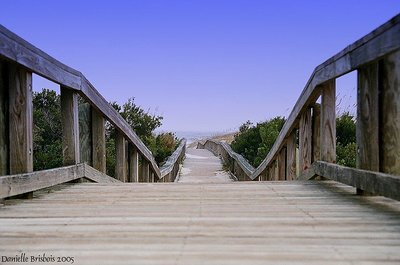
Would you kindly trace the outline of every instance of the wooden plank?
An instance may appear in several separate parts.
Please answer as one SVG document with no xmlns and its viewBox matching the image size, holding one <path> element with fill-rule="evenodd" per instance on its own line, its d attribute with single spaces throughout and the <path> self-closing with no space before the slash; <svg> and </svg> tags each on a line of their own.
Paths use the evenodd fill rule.
<svg viewBox="0 0 400 265">
<path fill-rule="evenodd" d="M 149 164 L 144 158 L 142 161 L 142 178 L 143 182 L 147 183 L 149 182 L 150 174 L 150 169 Z"/>
<path fill-rule="evenodd" d="M 61 86 L 61 106 L 63 138 L 63 165 L 71 165 L 75 164 L 80 163 L 79 133 L 79 125 L 78 102 L 78 95 L 72 90 L 66 87 Z"/>
<path fill-rule="evenodd" d="M 136 148 L 134 146 L 130 145 L 129 146 L 129 182 L 139 182 L 139 155 Z"/>
<path fill-rule="evenodd" d="M 9 117 L 8 106 L 9 108 L 8 97 L 8 86 L 9 88 L 8 79 L 8 74 L 7 65 L 5 61 L 0 60 L 0 176 L 9 174 L 9 123 L 8 121 Z"/>
<path fill-rule="evenodd" d="M 282 148 L 280 152 L 279 151 L 278 160 L 278 180 L 286 180 L 286 147 Z"/>
<path fill-rule="evenodd" d="M 380 164 L 381 171 L 386 173 L 400 175 L 400 52 L 396 52 L 384 58 L 381 64 L 381 69 L 380 78 L 382 79 L 381 84 L 381 102 L 380 107 L 381 116 L 380 131 L 381 135 Z"/>
<path fill-rule="evenodd" d="M 301 115 L 299 125 L 299 150 L 300 158 L 299 156 L 300 173 L 310 168 L 311 167 L 312 153 L 312 127 L 311 108 L 309 108 Z"/>
<path fill-rule="evenodd" d="M 10 164 L 10 174 L 28 173 L 33 171 L 33 147 L 32 130 L 33 124 L 32 101 L 32 73 L 29 72 L 15 65 L 9 65 L 10 74 L 9 79 L 9 114 Z"/>
<path fill-rule="evenodd" d="M 96 110 L 92 109 L 91 113 L 92 115 L 92 145 L 93 167 L 102 173 L 106 173 L 106 149 L 105 126 L 105 120 L 103 116 Z"/>
<path fill-rule="evenodd" d="M 80 145 L 79 143 L 80 149 L 80 162 L 85 163 L 89 165 L 93 165 L 92 162 L 93 158 L 92 157 L 92 133 L 91 108 L 90 104 L 85 102 L 80 102 L 78 107 L 79 119 L 79 133 Z"/>
<path fill-rule="evenodd" d="M 314 174 L 349 185 L 370 193 L 377 194 L 388 197 L 393 199 L 400 200 L 400 176 L 396 176 L 378 172 L 351 168 L 338 165 L 326 162 L 320 161 L 315 161 L 313 165 Z"/>
<path fill-rule="evenodd" d="M 358 82 L 357 105 L 357 112 L 356 135 L 357 148 L 356 163 L 357 168 L 374 171 L 380 171 L 379 160 L 380 154 L 379 147 L 379 92 L 378 63 L 376 62 L 358 69 Z M 358 189 L 356 194 L 363 195 L 370 195 L 359 189 Z"/>
<path fill-rule="evenodd" d="M 84 164 L 84 177 L 88 179 L 97 183 L 120 183 L 122 182 L 118 180 L 109 176 L 102 172 L 86 164 Z"/>
<path fill-rule="evenodd" d="M 160 169 L 161 175 L 162 178 L 169 174 L 172 171 L 175 164 L 179 164 L 182 160 L 185 154 L 186 146 L 186 139 L 182 139 L 180 143 L 177 148 L 167 159 L 163 165 Z"/>
<path fill-rule="evenodd" d="M 287 139 L 287 160 L 286 158 L 287 164 L 287 170 L 286 168 L 287 175 L 286 180 L 292 180 L 296 179 L 296 130 L 293 130 L 289 135 Z"/>
<path fill-rule="evenodd" d="M 320 104 L 317 104 L 317 103 L 313 106 L 312 111 L 312 162 L 315 161 L 321 160 L 320 152 L 321 146 L 320 130 L 321 128 L 321 109 Z"/>
<path fill-rule="evenodd" d="M 13 175 L 4 176 L 0 177 L 0 198 L 4 198 L 17 195 L 23 194 L 63 183 L 84 177 L 84 164 L 80 164 L 76 165 L 53 169 L 28 173 Z"/>
<path fill-rule="evenodd" d="M 336 163 L 336 104 L 335 106 L 336 98 L 336 93 L 335 80 L 330 80 L 322 85 L 321 98 L 321 160 L 324 161 L 334 163 Z"/>
<path fill-rule="evenodd" d="M 126 160 L 127 162 L 126 155 L 126 145 L 125 141 L 126 141 L 122 133 L 121 133 L 117 130 L 116 136 L 116 140 L 115 144 L 116 148 L 116 164 L 115 175 L 117 179 L 123 182 L 127 182 L 127 169 Z"/>
</svg>

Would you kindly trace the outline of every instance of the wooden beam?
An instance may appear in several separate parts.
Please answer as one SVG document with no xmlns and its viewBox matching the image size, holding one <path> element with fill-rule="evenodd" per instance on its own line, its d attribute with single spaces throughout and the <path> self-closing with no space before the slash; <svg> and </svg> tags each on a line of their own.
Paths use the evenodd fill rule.
<svg viewBox="0 0 400 265">
<path fill-rule="evenodd" d="M 279 151 L 278 160 L 278 180 L 286 180 L 286 147 L 282 148 L 280 152 Z"/>
<path fill-rule="evenodd" d="M 370 193 L 377 194 L 388 197 L 393 199 L 400 200 L 400 176 L 396 176 L 378 172 L 364 170 L 341 166 L 334 164 L 321 161 L 317 161 L 313 163 L 313 174 L 309 176 L 317 175 L 352 186 Z"/>
<path fill-rule="evenodd" d="M 86 164 L 84 164 L 85 172 L 84 176 L 85 178 L 95 182 L 98 183 L 120 183 L 122 182 L 118 180 L 109 176 L 102 172 Z"/>
<path fill-rule="evenodd" d="M 381 115 L 380 130 L 381 135 L 380 166 L 381 171 L 390 174 L 400 175 L 400 51 L 389 55 L 384 58 L 380 65 L 381 93 L 381 98 L 380 111 Z"/>
<path fill-rule="evenodd" d="M 320 132 L 321 126 L 321 109 L 320 104 L 316 103 L 312 108 L 312 162 L 315 161 L 321 160 L 321 152 L 320 154 L 321 144 Z"/>
<path fill-rule="evenodd" d="M 81 102 L 78 107 L 79 117 L 79 131 L 80 145 L 79 143 L 80 149 L 80 162 L 85 163 L 92 166 L 92 134 L 91 107 L 89 103 L 85 103 Z"/>
<path fill-rule="evenodd" d="M 71 165 L 75 164 L 80 163 L 79 133 L 79 126 L 78 103 L 78 95 L 72 90 L 66 87 L 61 86 L 61 111 L 62 115 L 63 147 L 63 165 Z"/>
<path fill-rule="evenodd" d="M 0 177 L 0 198 L 4 198 L 17 195 L 23 194 L 56 185 L 77 179 L 84 177 L 84 164 L 80 164 L 76 165 L 53 169 L 40 171 L 36 171 L 32 173 L 25 173 L 21 174 L 4 176 Z"/>
<path fill-rule="evenodd" d="M 150 175 L 150 171 L 149 164 L 144 158 L 142 161 L 142 178 L 143 182 L 148 183 L 149 181 Z"/>
<path fill-rule="evenodd" d="M 299 156 L 300 173 L 310 168 L 311 167 L 312 155 L 312 125 L 311 112 L 311 108 L 309 108 L 301 115 L 300 119 L 299 132 L 299 152 L 300 158 Z"/>
<path fill-rule="evenodd" d="M 332 79 L 321 85 L 321 137 L 321 160 L 327 162 L 336 163 L 336 109 L 335 102 L 336 92 L 335 81 L 336 80 Z"/>
<path fill-rule="evenodd" d="M 127 182 L 127 169 L 126 160 L 127 162 L 126 155 L 126 145 L 125 141 L 126 141 L 122 133 L 117 130 L 116 133 L 116 144 L 115 142 L 116 150 L 116 164 L 115 175 L 117 179 L 123 182 Z"/>
<path fill-rule="evenodd" d="M 289 135 L 287 139 L 287 150 L 286 154 L 287 156 L 286 161 L 287 161 L 286 165 L 287 167 L 286 171 L 287 173 L 286 180 L 292 180 L 296 179 L 296 130 L 293 130 Z"/>
<path fill-rule="evenodd" d="M 7 64 L 5 61 L 0 60 L 0 176 L 9 174 L 9 117 L 9 113 L 8 109 L 9 107 L 8 98 L 8 94 L 9 82 Z"/>
<path fill-rule="evenodd" d="M 358 69 L 357 109 L 356 138 L 357 145 L 356 164 L 357 168 L 374 171 L 380 171 L 379 160 L 379 99 L 379 92 L 378 63 L 376 62 Z M 366 193 L 362 190 L 358 189 L 356 194 L 363 195 L 371 195 Z"/>
<path fill-rule="evenodd" d="M 106 149 L 105 126 L 105 120 L 103 116 L 99 112 L 94 109 L 93 108 L 91 112 L 92 116 L 92 147 L 93 167 L 102 173 L 106 173 Z"/>
<path fill-rule="evenodd" d="M 139 182 L 139 155 L 137 150 L 134 146 L 130 145 L 129 146 L 129 182 Z"/>
<path fill-rule="evenodd" d="M 10 165 L 10 174 L 16 174 L 32 172 L 33 170 L 33 138 L 32 130 L 33 124 L 32 101 L 32 73 L 25 70 L 25 69 L 9 64 L 9 121 Z"/>
</svg>

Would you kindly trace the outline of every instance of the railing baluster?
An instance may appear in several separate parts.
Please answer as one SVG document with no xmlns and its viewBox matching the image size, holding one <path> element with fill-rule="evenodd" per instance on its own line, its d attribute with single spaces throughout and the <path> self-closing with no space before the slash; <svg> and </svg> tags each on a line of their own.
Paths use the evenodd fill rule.
<svg viewBox="0 0 400 265">
<path fill-rule="evenodd" d="M 126 160 L 127 162 L 126 155 L 126 145 L 125 141 L 126 141 L 123 134 L 117 130 L 116 137 L 115 148 L 116 146 L 116 165 L 115 174 L 117 179 L 123 182 L 127 182 L 127 169 Z"/>
<path fill-rule="evenodd" d="M 9 125 L 8 118 L 9 120 L 8 103 L 8 78 L 7 63 L 4 61 L 0 61 L 0 176 L 9 174 Z"/>
<path fill-rule="evenodd" d="M 286 147 L 283 147 L 280 151 L 278 155 L 278 180 L 286 180 Z"/>
<path fill-rule="evenodd" d="M 380 114 L 381 119 L 380 126 L 381 138 L 380 167 L 383 172 L 396 175 L 400 175 L 400 51 L 389 55 L 384 58 L 380 66 L 381 100 L 380 108 L 381 116 Z"/>
<path fill-rule="evenodd" d="M 61 110 L 62 115 L 63 147 L 63 165 L 71 165 L 75 164 L 80 163 L 79 132 L 79 126 L 78 103 L 78 95 L 71 89 L 66 88 L 68 87 L 61 86 Z"/>
<path fill-rule="evenodd" d="M 312 111 L 312 162 L 316 161 L 321 160 L 320 155 L 320 151 L 321 141 L 320 137 L 321 125 L 321 109 L 320 104 L 316 104 L 313 106 Z"/>
<path fill-rule="evenodd" d="M 357 112 L 356 135 L 357 148 L 356 161 L 357 168 L 375 171 L 379 171 L 379 93 L 379 77 L 378 62 L 376 62 L 358 69 L 358 75 Z M 362 195 L 370 195 L 360 189 L 357 189 L 357 194 Z"/>
<path fill-rule="evenodd" d="M 336 114 L 335 103 L 336 91 L 335 80 L 333 79 L 321 85 L 322 86 L 321 95 L 321 136 L 321 160 L 332 163 L 336 163 Z"/>
<path fill-rule="evenodd" d="M 304 171 L 309 169 L 311 167 L 312 153 L 312 130 L 311 109 L 309 108 L 308 107 L 300 117 L 299 134 L 299 158 L 300 174 Z"/>
<path fill-rule="evenodd" d="M 287 173 L 286 180 L 292 180 L 296 179 L 296 130 L 293 130 L 289 135 L 286 142 L 287 146 L 287 150 L 286 155 L 287 156 L 286 160 L 286 164 L 287 168 L 286 171 Z"/>
<path fill-rule="evenodd" d="M 106 148 L 105 127 L 105 120 L 103 116 L 96 110 L 92 108 L 92 149 L 93 167 L 101 172 L 106 173 Z"/>
<path fill-rule="evenodd" d="M 92 131 L 91 118 L 92 120 L 91 109 L 92 109 L 89 103 L 85 102 L 86 103 L 80 103 L 78 108 L 79 112 L 79 128 L 80 150 L 80 163 L 86 163 L 92 166 Z"/>
<path fill-rule="evenodd" d="M 142 181 L 147 183 L 148 182 L 149 182 L 150 169 L 148 161 L 147 161 L 144 159 L 142 159 Z"/>
<path fill-rule="evenodd" d="M 129 182 L 137 182 L 139 181 L 138 177 L 139 173 L 139 156 L 137 150 L 134 146 L 130 145 L 129 146 Z"/>
</svg>

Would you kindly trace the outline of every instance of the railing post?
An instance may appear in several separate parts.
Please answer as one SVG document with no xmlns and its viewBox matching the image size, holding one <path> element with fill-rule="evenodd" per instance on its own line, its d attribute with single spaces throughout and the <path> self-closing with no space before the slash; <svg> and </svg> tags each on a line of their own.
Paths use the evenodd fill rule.
<svg viewBox="0 0 400 265">
<path fill-rule="evenodd" d="M 8 99 L 9 81 L 7 65 L 5 61 L 0 60 L 0 176 L 9 174 L 9 122 Z"/>
<path fill-rule="evenodd" d="M 296 130 L 293 130 L 289 135 L 286 141 L 287 152 L 286 153 L 287 158 L 286 159 L 286 168 L 287 166 L 286 173 L 286 180 L 292 180 L 296 179 Z"/>
<path fill-rule="evenodd" d="M 321 160 L 320 150 L 320 146 L 321 138 L 320 140 L 321 120 L 321 109 L 320 104 L 316 103 L 313 107 L 312 120 L 312 162 L 316 161 Z"/>
<path fill-rule="evenodd" d="M 115 142 L 116 150 L 116 165 L 115 174 L 117 179 L 123 182 L 127 182 L 127 169 L 126 160 L 127 162 L 126 155 L 126 145 L 125 141 L 126 141 L 123 134 L 117 130 L 116 137 L 116 144 Z"/>
<path fill-rule="evenodd" d="M 304 171 L 309 169 L 311 167 L 312 153 L 312 125 L 311 112 L 311 108 L 308 108 L 301 114 L 300 118 L 299 133 L 299 158 L 300 174 Z"/>
<path fill-rule="evenodd" d="M 139 155 L 136 148 L 132 145 L 129 145 L 129 182 L 139 182 L 138 175 L 139 177 Z"/>
<path fill-rule="evenodd" d="M 103 116 L 99 112 L 92 108 L 92 149 L 93 167 L 101 172 L 106 173 L 106 148 L 105 127 L 105 120 Z"/>
<path fill-rule="evenodd" d="M 357 168 L 375 171 L 379 171 L 379 92 L 378 63 L 376 62 L 358 69 L 358 82 L 357 105 L 357 112 L 356 135 L 357 148 L 356 163 Z M 362 195 L 371 195 L 362 190 L 357 188 L 357 194 Z"/>
<path fill-rule="evenodd" d="M 91 107 L 89 103 L 85 102 L 77 105 L 79 105 L 78 109 L 79 115 L 79 133 L 80 145 L 79 143 L 80 149 L 80 162 L 89 164 L 87 165 L 92 165 L 92 134 L 91 117 Z"/>
<path fill-rule="evenodd" d="M 321 137 L 321 143 L 320 147 L 321 153 L 321 160 L 332 163 L 336 163 L 336 115 L 335 102 L 336 93 L 335 80 L 333 79 L 321 85 L 322 86 L 321 95 Z"/>
<path fill-rule="evenodd" d="M 277 158 L 278 162 L 278 180 L 286 180 L 286 147 L 283 147 L 280 151 Z"/>
<path fill-rule="evenodd" d="M 63 143 L 63 165 L 71 165 L 75 164 L 80 163 L 79 132 L 79 124 L 78 105 L 78 101 L 77 94 L 73 90 L 63 86 L 61 86 L 61 105 L 62 121 Z"/>
<path fill-rule="evenodd" d="M 150 174 L 150 169 L 149 162 L 144 159 L 142 159 L 142 178 L 143 182 L 149 182 Z"/>
<path fill-rule="evenodd" d="M 381 171 L 387 173 L 395 175 L 400 175 L 400 51 L 386 56 L 381 63 L 379 72 L 380 72 L 381 95 L 380 114 L 381 119 L 380 124 L 381 141 L 380 160 L 380 167 Z"/>
</svg>

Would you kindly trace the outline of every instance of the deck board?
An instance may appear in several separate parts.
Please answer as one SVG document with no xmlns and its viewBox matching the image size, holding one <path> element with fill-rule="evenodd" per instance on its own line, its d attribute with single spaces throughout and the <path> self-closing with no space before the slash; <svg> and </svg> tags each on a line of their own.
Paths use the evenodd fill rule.
<svg viewBox="0 0 400 265">
<path fill-rule="evenodd" d="M 359 197 L 354 195 L 354 189 L 331 181 L 310 182 L 241 182 L 219 183 L 105 184 L 86 183 L 65 185 L 63 189 L 37 195 L 33 200 L 13 200 L 0 207 L 0 254 L 12 256 L 24 251 L 28 255 L 43 254 L 57 256 L 73 256 L 76 264 L 400 264 L 400 203 L 383 197 Z"/>
</svg>

